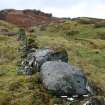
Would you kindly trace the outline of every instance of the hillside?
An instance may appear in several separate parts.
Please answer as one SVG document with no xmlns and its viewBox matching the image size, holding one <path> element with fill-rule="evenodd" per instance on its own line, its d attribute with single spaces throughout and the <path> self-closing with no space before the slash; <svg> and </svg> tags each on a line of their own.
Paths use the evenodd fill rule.
<svg viewBox="0 0 105 105">
<path fill-rule="evenodd" d="M 56 23 L 63 22 L 63 20 L 61 20 L 52 16 L 52 14 L 45 13 L 38 10 L 19 10 L 11 9 L 7 9 L 5 10 L 1 10 L 0 13 L 0 20 L 3 20 L 16 25 L 19 26 L 30 27 L 31 26 L 45 24 L 52 23 Z"/>
<path fill-rule="evenodd" d="M 67 51 L 69 56 L 69 63 L 70 63 L 79 67 L 83 69 L 83 71 L 88 79 L 92 84 L 96 93 L 96 95 L 101 97 L 101 96 L 105 97 L 105 27 L 102 22 L 98 21 L 99 25 L 97 28 L 97 22 L 92 23 L 90 18 L 87 24 L 87 17 L 85 21 L 85 23 L 83 19 L 77 21 L 78 19 L 71 20 L 67 20 L 63 23 L 49 24 L 46 26 L 41 26 L 35 27 L 37 26 L 30 27 L 34 30 L 32 34 L 34 36 L 36 36 L 40 48 L 47 46 L 60 46 L 64 47 Z M 0 105 L 55 105 L 53 104 L 62 105 L 68 105 L 67 101 L 55 96 L 48 93 L 43 87 L 40 82 L 39 74 L 37 73 L 31 76 L 20 75 L 20 76 L 16 74 L 16 63 L 18 59 L 18 55 L 17 48 L 19 47 L 19 43 L 20 42 L 16 41 L 16 36 L 12 36 L 0 35 Z M 12 31 L 16 32 L 18 29 L 18 27 L 3 21 L 0 22 L 0 27 L 6 28 Z M 74 104 L 75 105 L 83 105 L 81 100 L 77 100 Z M 27 34 L 31 34 L 29 33 L 27 32 Z"/>
</svg>

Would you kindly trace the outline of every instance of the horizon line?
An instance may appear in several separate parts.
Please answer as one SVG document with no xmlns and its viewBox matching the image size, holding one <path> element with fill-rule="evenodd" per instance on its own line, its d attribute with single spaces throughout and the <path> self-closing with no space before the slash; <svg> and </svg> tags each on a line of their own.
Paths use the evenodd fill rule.
<svg viewBox="0 0 105 105">
<path fill-rule="evenodd" d="M 105 19 L 105 18 L 96 17 L 86 16 L 70 16 L 72 17 L 68 16 L 61 16 L 63 17 L 58 16 L 54 16 L 53 13 L 49 12 L 46 12 L 40 9 L 30 8 L 19 9 L 13 8 L 3 8 L 5 9 L 0 9 L 0 11 L 7 10 L 21 10 L 19 11 L 28 10 L 34 10 L 38 11 L 49 14 L 52 14 L 52 17 L 61 18 L 68 18 L 72 19 L 77 18 L 87 18 L 100 19 Z"/>
</svg>

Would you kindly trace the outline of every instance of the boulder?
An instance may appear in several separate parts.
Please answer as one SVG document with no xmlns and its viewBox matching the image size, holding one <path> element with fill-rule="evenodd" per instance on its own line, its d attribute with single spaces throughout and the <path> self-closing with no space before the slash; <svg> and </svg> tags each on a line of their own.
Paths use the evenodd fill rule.
<svg viewBox="0 0 105 105">
<path fill-rule="evenodd" d="M 47 61 L 49 62 L 45 62 L 41 67 L 41 71 L 40 73 L 41 75 L 41 79 L 44 86 L 48 91 L 53 93 L 57 95 L 62 95 L 60 96 L 66 95 L 70 96 L 75 95 L 85 95 L 89 93 L 87 86 L 88 87 L 89 87 L 88 82 L 84 75 L 80 69 L 73 66 L 64 62 L 58 61 Z"/>
<path fill-rule="evenodd" d="M 41 65 L 47 61 L 57 61 L 68 62 L 68 55 L 66 51 L 67 50 L 58 50 L 60 51 L 48 48 L 44 48 L 42 49 L 38 49 L 33 53 L 29 54 L 28 58 L 28 62 L 29 61 L 33 62 L 33 68 L 34 68 L 39 71 L 40 71 L 40 69 Z"/>
<path fill-rule="evenodd" d="M 42 49 L 38 49 L 34 52 L 33 53 L 29 53 L 27 57 L 24 61 L 22 61 L 21 65 L 18 70 L 17 69 L 18 74 L 25 74 L 30 75 L 36 72 L 40 71 L 40 66 L 41 68 L 42 64 L 48 61 L 59 61 L 68 62 L 68 56 L 66 51 L 64 50 L 58 50 L 60 51 L 56 50 L 56 51 L 53 49 L 46 48 Z"/>
</svg>

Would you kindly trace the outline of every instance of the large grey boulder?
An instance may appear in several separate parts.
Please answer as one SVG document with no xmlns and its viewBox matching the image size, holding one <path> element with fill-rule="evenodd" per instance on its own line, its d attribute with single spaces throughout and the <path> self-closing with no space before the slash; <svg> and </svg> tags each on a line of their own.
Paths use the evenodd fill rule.
<svg viewBox="0 0 105 105">
<path fill-rule="evenodd" d="M 56 61 L 49 61 L 47 62 L 42 65 L 40 75 L 41 73 L 41 79 L 43 84 L 46 89 L 55 94 L 60 95 L 70 95 L 68 96 L 75 95 L 84 95 L 88 94 L 88 88 L 89 90 L 88 82 L 84 75 L 81 71 L 81 70 L 71 65 L 64 62 Z"/>
</svg>

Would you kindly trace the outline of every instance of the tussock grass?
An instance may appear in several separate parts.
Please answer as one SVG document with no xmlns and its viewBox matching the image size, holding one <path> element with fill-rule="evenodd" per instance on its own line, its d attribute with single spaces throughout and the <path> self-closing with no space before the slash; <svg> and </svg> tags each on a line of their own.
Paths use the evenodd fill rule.
<svg viewBox="0 0 105 105">
<path fill-rule="evenodd" d="M 70 63 L 77 66 L 78 67 L 82 68 L 88 79 L 93 82 L 96 89 L 97 90 L 103 90 L 97 92 L 97 95 L 101 95 L 103 96 L 105 92 L 105 64 L 105 41 L 96 36 L 100 33 L 104 33 L 104 28 L 100 28 L 96 29 L 93 25 L 89 24 L 81 24 L 77 22 L 71 21 L 67 21 L 66 23 L 62 24 L 58 24 L 54 25 L 54 24 L 46 26 L 46 30 L 40 31 L 40 28 L 36 27 L 33 35 L 37 36 L 36 38 L 38 41 L 38 45 L 40 48 L 45 47 L 61 46 L 67 50 L 69 58 L 69 63 Z M 50 94 L 45 90 L 40 82 L 40 77 L 38 73 L 35 74 L 31 76 L 16 75 L 16 63 L 18 59 L 18 56 L 17 49 L 19 46 L 15 36 L 10 37 L 1 35 L 0 38 L 0 105 L 53 105 L 58 103 L 58 105 L 68 105 L 67 101 L 61 99 L 57 97 Z M 70 31 L 74 30 L 78 30 L 78 33 L 73 34 L 72 36 L 70 32 L 70 37 L 66 37 L 64 32 L 68 32 L 70 29 Z M 76 103 L 80 104 L 81 103 L 77 102 L 73 104 L 76 105 Z"/>
</svg>

